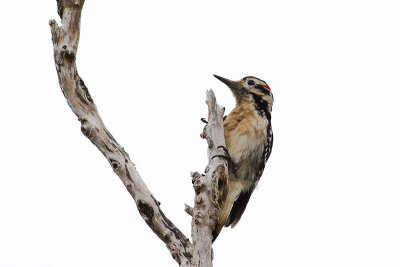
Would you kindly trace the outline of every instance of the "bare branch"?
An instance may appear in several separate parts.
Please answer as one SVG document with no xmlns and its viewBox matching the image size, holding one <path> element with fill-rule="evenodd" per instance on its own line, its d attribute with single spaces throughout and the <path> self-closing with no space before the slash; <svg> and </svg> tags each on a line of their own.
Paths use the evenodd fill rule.
<svg viewBox="0 0 400 267">
<path fill-rule="evenodd" d="M 218 211 L 220 207 L 225 200 L 227 193 L 228 171 L 228 164 L 225 158 L 219 157 L 220 153 L 219 148 L 225 146 L 223 123 L 224 108 L 220 107 L 216 102 L 215 96 L 212 90 L 208 90 L 206 102 L 209 110 L 208 121 L 201 136 L 207 140 L 208 144 L 208 151 L 209 163 L 203 176 L 196 172 L 192 173 L 192 180 L 195 192 L 195 196 L 194 215 L 192 221 L 192 238 L 194 250 L 193 253 L 193 261 L 195 266 L 212 266 L 212 234 L 218 218 Z"/>
<path fill-rule="evenodd" d="M 192 217 L 193 217 L 194 211 L 194 209 L 190 206 L 186 204 L 185 203 L 185 207 L 184 211 L 189 215 Z"/>
<path fill-rule="evenodd" d="M 135 201 L 138 209 L 142 217 L 153 231 L 166 245 L 170 251 L 174 259 L 182 266 L 191 266 L 193 252 L 193 247 L 189 240 L 163 213 L 159 206 L 159 202 L 155 199 L 140 176 L 128 155 L 123 148 L 114 138 L 105 126 L 90 95 L 88 90 L 80 76 L 78 74 L 76 66 L 76 57 L 80 32 L 80 18 L 84 0 L 57 0 L 58 8 L 58 12 L 62 21 L 62 25 L 58 26 L 54 19 L 50 21 L 54 53 L 54 58 L 60 86 L 69 106 L 76 115 L 81 123 L 81 131 L 103 154 L 109 162 L 113 170 L 119 177 Z"/>
</svg>

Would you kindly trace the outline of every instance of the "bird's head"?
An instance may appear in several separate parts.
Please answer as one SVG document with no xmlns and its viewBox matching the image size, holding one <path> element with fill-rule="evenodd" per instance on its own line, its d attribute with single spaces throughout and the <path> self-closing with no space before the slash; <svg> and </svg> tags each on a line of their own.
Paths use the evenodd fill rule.
<svg viewBox="0 0 400 267">
<path fill-rule="evenodd" d="M 230 88 L 234 95 L 236 99 L 237 103 L 239 103 L 243 100 L 252 99 L 255 101 L 266 101 L 268 104 L 268 109 L 272 111 L 273 100 L 274 102 L 273 95 L 270 88 L 266 82 L 258 78 L 252 76 L 248 76 L 238 81 L 233 81 L 222 77 L 217 75 L 213 75 L 218 79 L 224 83 Z"/>
</svg>

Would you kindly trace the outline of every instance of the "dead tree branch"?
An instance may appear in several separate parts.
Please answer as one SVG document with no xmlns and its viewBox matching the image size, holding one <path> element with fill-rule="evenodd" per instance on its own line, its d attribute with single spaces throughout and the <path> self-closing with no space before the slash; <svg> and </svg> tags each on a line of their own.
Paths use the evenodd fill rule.
<svg viewBox="0 0 400 267">
<path fill-rule="evenodd" d="M 195 202 L 192 223 L 192 239 L 194 248 L 193 259 L 195 266 L 212 266 L 212 232 L 216 224 L 218 217 L 218 211 L 226 197 L 227 193 L 228 171 L 228 165 L 225 158 L 219 157 L 223 152 L 225 145 L 223 122 L 224 109 L 217 104 L 215 96 L 212 90 L 208 90 L 207 95 L 206 102 L 208 106 L 209 115 L 208 116 L 208 122 L 205 127 L 201 137 L 206 139 L 208 143 L 208 151 L 209 163 L 205 171 L 205 176 L 196 172 L 192 173 L 192 180 L 195 192 Z"/>
<path fill-rule="evenodd" d="M 195 199 L 194 208 L 187 206 L 185 211 L 192 216 L 192 235 L 193 245 L 185 235 L 166 217 L 160 208 L 159 203 L 151 193 L 137 171 L 128 154 L 120 144 L 113 137 L 104 124 L 91 97 L 87 88 L 78 73 L 76 65 L 76 58 L 80 32 L 80 21 L 84 0 L 57 0 L 58 10 L 62 25 L 58 25 L 54 19 L 50 21 L 56 70 L 58 75 L 60 86 L 69 106 L 81 123 L 81 131 L 103 154 L 109 162 L 113 170 L 119 177 L 133 198 L 142 217 L 153 231 L 166 245 L 172 256 L 182 267 L 195 266 L 212 267 L 212 232 L 217 220 L 218 210 L 226 196 L 228 173 L 228 165 L 226 159 L 217 156 L 223 152 L 220 148 L 225 146 L 223 127 L 223 117 L 224 109 L 217 105 L 214 93 L 210 89 L 207 93 L 207 103 L 209 111 L 208 121 L 202 134 L 208 143 L 208 149 L 209 163 L 203 176 L 196 172 L 191 174 L 195 193 Z"/>
<path fill-rule="evenodd" d="M 76 57 L 80 32 L 80 21 L 84 0 L 57 0 L 58 10 L 61 20 L 62 25 L 60 27 L 53 19 L 49 22 L 51 29 L 54 53 L 54 58 L 60 86 L 69 106 L 78 118 L 81 123 L 81 131 L 103 154 L 109 162 L 114 172 L 118 175 L 128 191 L 135 201 L 138 209 L 142 217 L 153 231 L 166 245 L 175 260 L 182 266 L 191 266 L 193 252 L 193 247 L 188 238 L 167 218 L 159 207 L 159 203 L 151 193 L 142 179 L 128 155 L 123 148 L 114 138 L 105 126 L 90 95 L 88 90 L 78 73 L 76 65 Z"/>
</svg>

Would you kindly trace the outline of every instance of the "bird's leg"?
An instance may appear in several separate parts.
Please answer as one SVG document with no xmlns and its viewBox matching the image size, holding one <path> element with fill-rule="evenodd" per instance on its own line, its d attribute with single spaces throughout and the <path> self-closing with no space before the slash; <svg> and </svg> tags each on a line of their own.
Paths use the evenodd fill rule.
<svg viewBox="0 0 400 267">
<path fill-rule="evenodd" d="M 222 146 L 218 146 L 217 149 L 221 148 L 226 154 L 227 155 L 216 155 L 211 158 L 211 160 L 215 158 L 216 157 L 218 157 L 226 159 L 228 163 L 228 168 L 230 171 L 231 169 L 233 173 L 236 173 L 236 170 L 235 165 L 226 147 Z"/>
<path fill-rule="evenodd" d="M 216 148 L 219 149 L 219 148 L 223 149 L 226 154 L 229 155 L 229 153 L 226 147 L 221 145 Z"/>
<path fill-rule="evenodd" d="M 226 147 L 222 146 L 218 146 L 217 149 L 221 148 L 225 153 L 227 155 L 215 155 L 210 159 L 216 158 L 214 157 L 218 157 L 225 158 L 227 160 L 232 162 L 232 160 Z"/>
</svg>

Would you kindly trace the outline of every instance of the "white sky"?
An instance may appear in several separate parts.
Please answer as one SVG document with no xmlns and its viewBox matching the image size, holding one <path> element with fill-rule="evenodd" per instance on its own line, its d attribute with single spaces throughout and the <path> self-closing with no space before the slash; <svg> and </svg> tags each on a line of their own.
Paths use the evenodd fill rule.
<svg viewBox="0 0 400 267">
<path fill-rule="evenodd" d="M 189 171 L 203 171 L 206 165 L 206 142 L 198 137 L 203 126 L 199 118 L 207 116 L 205 90 L 213 87 L 220 104 L 231 110 L 235 103 L 227 87 L 211 76 L 215 73 L 236 80 L 251 74 L 266 80 L 272 89 L 275 99 L 273 114 L 274 147 L 265 172 L 241 221 L 235 229 L 224 229 L 214 245 L 215 266 L 344 267 L 400 266 L 400 163 L 399 93 L 400 89 L 400 5 L 398 1 L 253 1 L 99 1 L 88 0 L 83 11 L 81 39 L 78 56 L 78 68 L 108 128 L 127 151 L 166 214 L 186 235 L 190 236 L 190 217 L 183 212 L 184 204 L 194 202 Z M 52 56 L 52 47 L 48 19 L 57 18 L 55 0 L 3 2 L 0 13 L 2 37 L 0 116 L 2 125 L 0 163 L 0 266 L 75 266 L 177 266 L 162 242 L 152 233 L 138 213 L 130 196 L 103 156 L 81 133 L 79 123 L 69 108 L 60 90 Z"/>
</svg>

